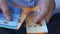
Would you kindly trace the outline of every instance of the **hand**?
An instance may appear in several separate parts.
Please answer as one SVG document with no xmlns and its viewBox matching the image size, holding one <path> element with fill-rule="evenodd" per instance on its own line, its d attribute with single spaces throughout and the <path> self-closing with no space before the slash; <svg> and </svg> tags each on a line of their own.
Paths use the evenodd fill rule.
<svg viewBox="0 0 60 34">
<path fill-rule="evenodd" d="M 1 9 L 3 13 L 7 20 L 11 20 L 12 19 L 10 13 L 10 12 L 8 8 L 8 4 L 7 6 L 6 0 L 0 0 L 0 11 Z"/>
<path fill-rule="evenodd" d="M 35 17 L 34 22 L 37 23 L 44 18 L 45 18 L 47 23 L 48 23 L 52 15 L 52 12 L 54 8 L 54 0 L 44 0 L 46 1 L 40 0 L 37 5 L 37 6 L 41 6 L 39 7 L 40 13 L 39 11 L 38 16 Z"/>
</svg>

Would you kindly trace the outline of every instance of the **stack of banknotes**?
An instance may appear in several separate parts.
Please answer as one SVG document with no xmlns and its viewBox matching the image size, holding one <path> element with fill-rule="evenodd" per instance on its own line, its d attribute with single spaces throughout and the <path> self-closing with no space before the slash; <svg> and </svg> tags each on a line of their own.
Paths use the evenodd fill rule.
<svg viewBox="0 0 60 34">
<path fill-rule="evenodd" d="M 9 7 L 9 8 L 11 11 L 10 10 L 11 14 L 11 15 L 13 19 L 10 21 L 7 20 L 4 16 L 2 12 L 0 12 L 0 27 L 8 28 L 15 29 L 16 29 L 19 19 L 21 11 L 21 9 L 17 7 Z"/>
<path fill-rule="evenodd" d="M 33 21 L 34 17 L 33 17 L 30 15 L 26 16 L 28 15 L 23 14 L 23 10 L 19 7 L 15 7 L 9 4 L 9 8 L 11 13 L 11 15 L 13 19 L 14 20 L 10 21 L 6 20 L 6 19 L 3 14 L 4 13 L 0 12 L 0 27 L 6 28 L 10 29 L 19 30 L 19 29 L 24 21 L 25 19 L 27 33 L 35 33 L 46 32 L 47 33 L 48 32 L 45 19 L 43 19 L 39 25 L 35 24 Z M 38 9 L 37 11 L 39 11 Z M 30 12 L 30 14 L 31 14 L 31 13 Z"/>
<path fill-rule="evenodd" d="M 11 11 L 10 10 L 11 14 L 11 15 L 13 19 L 14 20 L 10 21 L 6 20 L 2 12 L 0 12 L 0 27 L 12 29 L 19 30 L 19 29 L 24 21 L 25 20 L 26 22 L 26 29 L 28 33 L 33 33 L 44 32 L 48 32 L 46 24 L 46 21 L 43 19 L 39 25 L 36 25 L 33 21 L 34 17 L 30 15 L 26 17 L 27 16 L 23 14 L 21 8 L 15 7 L 9 7 Z M 27 19 L 25 19 L 25 18 L 26 18 Z"/>
</svg>

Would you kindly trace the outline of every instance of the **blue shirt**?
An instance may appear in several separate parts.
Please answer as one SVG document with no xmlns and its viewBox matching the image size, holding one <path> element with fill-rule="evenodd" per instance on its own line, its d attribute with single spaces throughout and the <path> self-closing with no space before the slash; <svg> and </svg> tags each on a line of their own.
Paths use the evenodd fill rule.
<svg viewBox="0 0 60 34">
<path fill-rule="evenodd" d="M 59 13 L 60 11 L 60 0 L 55 0 L 55 2 L 56 6 L 54 12 L 53 10 L 53 14 Z"/>
<path fill-rule="evenodd" d="M 13 2 L 14 3 L 20 6 L 31 7 L 35 6 L 37 4 L 38 0 L 32 0 L 34 1 L 26 0 L 7 0 L 9 4 L 10 1 L 10 6 Z"/>
</svg>

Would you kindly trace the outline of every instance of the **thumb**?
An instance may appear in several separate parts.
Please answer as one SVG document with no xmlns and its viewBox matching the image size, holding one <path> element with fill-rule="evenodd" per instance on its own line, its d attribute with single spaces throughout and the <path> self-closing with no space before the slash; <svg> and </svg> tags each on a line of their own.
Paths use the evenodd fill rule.
<svg viewBox="0 0 60 34">
<path fill-rule="evenodd" d="M 0 6 L 3 12 L 3 13 L 7 20 L 11 20 L 12 19 L 10 13 L 7 5 L 6 0 L 0 0 Z"/>
<path fill-rule="evenodd" d="M 40 24 L 40 23 L 42 19 L 42 17 L 40 16 L 36 16 L 34 19 L 34 23 L 39 24 Z"/>
<path fill-rule="evenodd" d="M 48 13 L 46 8 L 44 9 L 43 7 L 39 7 L 36 13 L 37 13 L 37 16 L 35 16 L 34 21 L 36 24 L 40 24 L 41 20 L 44 18 L 47 13 Z"/>
</svg>

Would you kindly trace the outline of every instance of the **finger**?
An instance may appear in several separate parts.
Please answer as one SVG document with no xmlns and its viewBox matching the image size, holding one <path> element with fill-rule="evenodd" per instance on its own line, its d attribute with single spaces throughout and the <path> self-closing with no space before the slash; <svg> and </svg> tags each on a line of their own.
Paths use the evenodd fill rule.
<svg viewBox="0 0 60 34">
<path fill-rule="evenodd" d="M 0 0 L 1 10 L 2 8 L 3 13 L 7 20 L 11 20 L 12 19 L 10 13 L 9 8 L 8 10 L 7 4 L 5 0 Z"/>
<path fill-rule="evenodd" d="M 36 25 L 40 24 L 42 18 L 40 16 L 36 16 L 34 19 L 34 23 L 38 24 Z"/>
<path fill-rule="evenodd" d="M 41 21 L 44 15 L 42 14 L 41 13 L 39 5 L 35 14 L 36 14 L 36 15 L 34 19 L 34 23 L 39 24 L 40 24 Z M 43 15 L 43 16 L 42 17 L 42 15 Z"/>
</svg>

